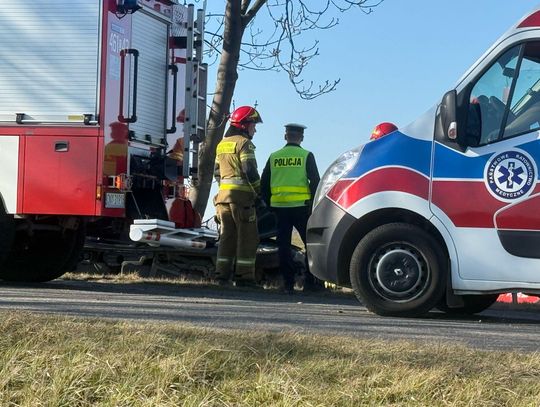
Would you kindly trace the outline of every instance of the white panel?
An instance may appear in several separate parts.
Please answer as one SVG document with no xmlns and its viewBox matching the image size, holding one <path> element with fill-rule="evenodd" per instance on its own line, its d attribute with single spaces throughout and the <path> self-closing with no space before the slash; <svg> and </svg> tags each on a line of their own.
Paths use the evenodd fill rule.
<svg viewBox="0 0 540 407">
<path fill-rule="evenodd" d="M 540 283 L 540 259 L 527 258 L 514 256 L 507 252 L 502 246 L 496 230 L 491 228 L 456 228 L 451 231 L 459 254 L 460 270 L 460 277 L 466 280 L 476 280 L 510 282 L 515 286 L 516 283 Z"/>
<path fill-rule="evenodd" d="M 0 161 L 2 164 L 2 171 L 0 171 L 0 198 L 2 199 L 8 213 L 12 214 L 16 213 L 17 197 L 18 171 L 19 136 L 0 136 Z"/>
<path fill-rule="evenodd" d="M 459 269 L 459 273 L 453 273 L 453 288 L 463 290 L 474 290 L 484 286 L 476 284 L 480 282 L 489 282 L 485 289 L 492 289 L 526 287 L 528 283 L 540 285 L 540 259 L 526 258 L 514 256 L 507 252 L 502 245 L 495 228 L 476 228 L 456 227 L 448 216 L 438 206 L 432 205 L 433 212 L 450 234 L 459 259 Z"/>
<path fill-rule="evenodd" d="M 400 130 L 404 134 L 415 139 L 433 141 L 433 135 L 434 123 L 436 115 L 437 106 L 434 106 L 412 122 Z"/>
<path fill-rule="evenodd" d="M 95 114 L 96 109 L 98 74 L 99 24 L 101 1 L 91 0 L 33 0 L 4 2 L 0 8 L 0 99 L 0 120 L 15 121 L 15 113 L 25 113 L 35 120 L 66 120 L 69 115 Z"/>
<path fill-rule="evenodd" d="M 130 125 L 130 129 L 135 131 L 135 136 L 139 138 L 149 135 L 153 138 L 164 138 L 166 105 L 168 26 L 165 22 L 142 12 L 133 14 L 132 38 L 132 47 L 139 51 L 137 110 L 137 122 Z"/>
</svg>

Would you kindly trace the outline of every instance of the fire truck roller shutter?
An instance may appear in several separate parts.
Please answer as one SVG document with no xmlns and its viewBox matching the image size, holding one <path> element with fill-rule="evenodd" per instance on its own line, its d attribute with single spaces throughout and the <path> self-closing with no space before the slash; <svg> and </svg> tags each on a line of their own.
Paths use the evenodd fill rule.
<svg viewBox="0 0 540 407">
<path fill-rule="evenodd" d="M 133 15 L 132 28 L 132 47 L 139 51 L 139 56 L 137 98 L 137 122 L 130 124 L 130 130 L 134 131 L 135 138 L 144 139 L 147 134 L 154 139 L 161 139 L 165 137 L 166 119 L 167 66 L 168 23 L 140 10 Z"/>
<path fill-rule="evenodd" d="M 42 121 L 83 122 L 83 114 L 95 114 L 97 106 L 98 59 L 101 1 L 75 0 L 68 1 L 35 0 L 31 2 L 17 1 L 3 2 L 0 14 L 0 36 L 2 40 L 0 52 L 0 120 L 15 121 L 17 113 L 25 113 L 24 119 L 30 119 Z"/>
</svg>

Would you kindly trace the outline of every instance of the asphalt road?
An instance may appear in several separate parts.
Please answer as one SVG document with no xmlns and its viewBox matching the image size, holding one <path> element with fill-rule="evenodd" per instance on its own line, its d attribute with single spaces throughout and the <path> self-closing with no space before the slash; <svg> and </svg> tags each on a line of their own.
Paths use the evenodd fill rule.
<svg viewBox="0 0 540 407">
<path fill-rule="evenodd" d="M 540 310 L 518 310 L 498 305 L 473 317 L 455 318 L 435 311 L 423 318 L 398 318 L 380 317 L 369 312 L 351 296 L 323 294 L 298 294 L 290 296 L 269 290 L 258 289 L 209 287 L 192 285 L 150 284 L 136 283 L 122 284 L 76 281 L 55 281 L 47 284 L 19 285 L 0 282 L 0 310 L 22 310 L 72 316 L 155 321 L 173 321 L 202 327 L 279 332 L 315 333 L 378 339 L 419 341 L 428 343 L 432 341 L 466 345 L 482 349 L 499 349 L 523 351 L 540 351 Z"/>
</svg>

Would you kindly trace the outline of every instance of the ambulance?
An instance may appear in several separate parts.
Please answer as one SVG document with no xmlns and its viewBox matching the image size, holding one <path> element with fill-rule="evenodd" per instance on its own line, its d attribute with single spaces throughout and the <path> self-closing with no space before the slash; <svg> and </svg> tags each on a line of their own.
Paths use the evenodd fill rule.
<svg viewBox="0 0 540 407">
<path fill-rule="evenodd" d="M 307 231 L 307 249 L 309 265 L 313 274 L 324 280 L 352 288 L 360 301 L 370 310 L 380 315 L 403 316 L 419 316 L 435 308 L 448 313 L 473 314 L 484 310 L 494 303 L 500 293 L 515 292 L 540 295 L 540 187 L 539 178 L 540 156 L 540 6 L 508 31 L 464 74 L 455 87 L 447 92 L 439 103 L 408 126 L 386 133 L 385 126 L 375 131 L 380 137 L 345 153 L 332 164 L 321 179 Z"/>
</svg>

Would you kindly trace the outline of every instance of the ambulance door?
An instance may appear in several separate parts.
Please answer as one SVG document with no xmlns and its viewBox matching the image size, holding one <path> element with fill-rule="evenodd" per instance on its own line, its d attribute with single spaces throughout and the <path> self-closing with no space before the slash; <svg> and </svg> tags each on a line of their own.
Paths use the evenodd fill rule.
<svg viewBox="0 0 540 407">
<path fill-rule="evenodd" d="M 432 212 L 447 225 L 458 251 L 459 272 L 461 279 L 512 282 L 540 282 L 540 188 L 538 184 L 540 161 L 540 41 L 523 42 L 494 49 L 495 57 L 478 71 L 475 77 L 458 91 L 458 118 L 465 120 L 467 126 L 462 126 L 456 143 L 435 140 L 431 200 Z"/>
</svg>

